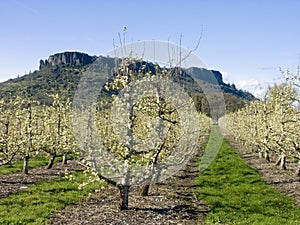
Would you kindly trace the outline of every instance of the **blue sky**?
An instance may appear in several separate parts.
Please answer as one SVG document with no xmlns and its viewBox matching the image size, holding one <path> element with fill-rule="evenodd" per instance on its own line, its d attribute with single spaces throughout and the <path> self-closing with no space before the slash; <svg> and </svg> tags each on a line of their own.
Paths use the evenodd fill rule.
<svg viewBox="0 0 300 225">
<path fill-rule="evenodd" d="M 123 26 L 127 26 L 127 34 L 126 38 L 128 42 L 143 40 L 169 40 L 175 43 L 179 42 L 180 34 L 182 34 L 182 46 L 189 48 L 194 48 L 202 32 L 201 44 L 195 53 L 211 68 L 222 71 L 227 82 L 236 83 L 239 88 L 257 91 L 259 85 L 271 84 L 281 79 L 279 68 L 295 70 L 298 64 L 300 49 L 300 1 L 295 0 L 235 1 L 200 0 L 170 1 L 165 0 L 157 1 L 126 1 L 116 0 L 104 1 L 57 0 L 48 1 L 28 0 L 2 0 L 0 4 L 0 25 L 1 29 L 0 38 L 0 80 L 3 81 L 38 69 L 39 59 L 45 59 L 52 54 L 65 51 L 79 51 L 94 55 L 102 55 L 109 51 L 113 48 L 113 39 L 118 39 L 118 32 L 122 31 Z"/>
</svg>

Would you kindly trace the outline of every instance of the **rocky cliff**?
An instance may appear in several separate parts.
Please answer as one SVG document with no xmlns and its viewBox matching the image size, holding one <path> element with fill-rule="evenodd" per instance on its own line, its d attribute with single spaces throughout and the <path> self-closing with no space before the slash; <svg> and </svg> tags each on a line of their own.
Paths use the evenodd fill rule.
<svg viewBox="0 0 300 225">
<path fill-rule="evenodd" d="M 83 66 L 92 63 L 95 59 L 95 57 L 89 55 L 84 53 L 76 52 L 65 52 L 63 53 L 59 53 L 49 56 L 49 58 L 45 60 L 40 60 L 40 69 L 41 69 L 46 66 L 51 65 L 49 66 L 61 65 L 65 64 L 75 66 Z"/>
<path fill-rule="evenodd" d="M 187 69 L 186 68 L 186 73 L 189 74 L 191 74 L 195 76 L 199 79 L 209 83 L 215 84 L 217 80 L 218 84 L 222 85 L 224 84 L 222 75 L 219 71 L 203 69 L 203 68 L 192 67 Z"/>
</svg>

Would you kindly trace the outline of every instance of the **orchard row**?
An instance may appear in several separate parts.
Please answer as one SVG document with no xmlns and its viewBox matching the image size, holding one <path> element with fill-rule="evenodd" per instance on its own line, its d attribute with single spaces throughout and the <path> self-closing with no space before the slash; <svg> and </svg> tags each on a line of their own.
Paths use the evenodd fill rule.
<svg viewBox="0 0 300 225">
<path fill-rule="evenodd" d="M 258 152 L 260 157 L 270 161 L 270 153 L 277 155 L 278 159 L 276 165 L 280 166 L 282 169 L 286 169 L 286 161 L 287 157 L 294 161 L 299 161 L 299 167 L 296 174 L 300 175 L 300 114 L 299 105 L 300 101 L 298 89 L 299 87 L 299 76 L 286 73 L 288 82 L 275 86 L 269 89 L 263 100 L 252 101 L 249 105 L 235 113 L 229 114 L 220 121 L 223 125 L 226 119 L 226 129 L 228 133 L 245 146 Z"/>
</svg>

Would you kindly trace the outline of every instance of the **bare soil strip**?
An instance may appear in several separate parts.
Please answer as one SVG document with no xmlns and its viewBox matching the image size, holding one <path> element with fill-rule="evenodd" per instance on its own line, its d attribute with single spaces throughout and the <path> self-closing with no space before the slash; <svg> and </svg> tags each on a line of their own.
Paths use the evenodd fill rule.
<svg viewBox="0 0 300 225">
<path fill-rule="evenodd" d="M 267 183 L 278 189 L 281 193 L 285 194 L 295 199 L 295 202 L 298 207 L 300 207 L 300 177 L 295 175 L 297 164 L 289 161 L 287 161 L 287 170 L 282 170 L 278 168 L 275 164 L 277 158 L 272 154 L 270 158 L 271 161 L 269 162 L 264 159 L 259 159 L 258 154 L 246 148 L 238 143 L 232 138 L 226 137 L 227 140 L 230 145 L 239 152 L 243 160 L 255 169 Z"/>
</svg>

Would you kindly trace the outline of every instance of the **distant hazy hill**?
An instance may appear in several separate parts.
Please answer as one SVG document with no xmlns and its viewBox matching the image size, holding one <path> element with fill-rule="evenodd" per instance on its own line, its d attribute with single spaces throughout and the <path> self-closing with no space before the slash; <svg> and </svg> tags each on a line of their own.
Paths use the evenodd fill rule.
<svg viewBox="0 0 300 225">
<path fill-rule="evenodd" d="M 0 83 L 0 98 L 17 96 L 18 95 L 25 96 L 29 94 L 35 99 L 44 104 L 52 103 L 49 97 L 50 94 L 59 93 L 64 96 L 72 98 L 81 77 L 84 72 L 88 67 L 92 63 L 97 59 L 101 62 L 112 63 L 114 59 L 101 56 L 90 56 L 87 54 L 76 52 L 65 52 L 52 55 L 47 60 L 40 60 L 40 66 L 38 70 L 26 75 Z M 205 96 L 202 91 L 193 80 L 190 75 L 195 75 L 205 83 L 210 84 L 213 78 L 217 80 L 224 94 L 226 105 L 228 111 L 234 111 L 244 106 L 246 102 L 253 100 L 255 97 L 249 93 L 241 90 L 237 90 L 234 84 L 230 85 L 223 82 L 222 74 L 218 71 L 212 71 L 200 68 L 193 67 L 183 71 L 177 67 L 173 73 L 174 80 L 186 87 L 189 86 L 188 91 L 195 101 L 196 108 L 209 114 L 209 108 Z M 149 70 L 155 73 L 154 64 L 150 63 L 148 64 Z M 142 66 L 137 63 L 136 67 Z"/>
</svg>

